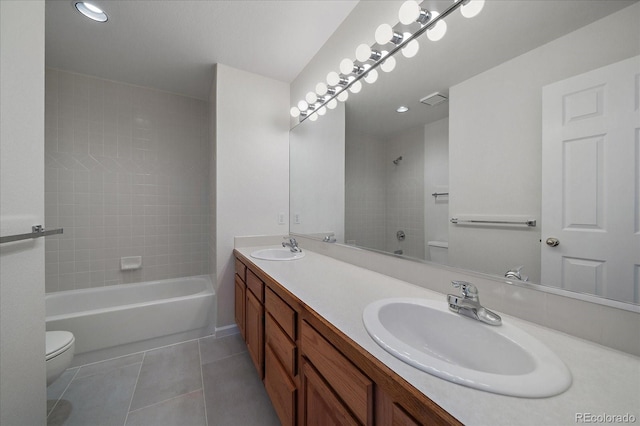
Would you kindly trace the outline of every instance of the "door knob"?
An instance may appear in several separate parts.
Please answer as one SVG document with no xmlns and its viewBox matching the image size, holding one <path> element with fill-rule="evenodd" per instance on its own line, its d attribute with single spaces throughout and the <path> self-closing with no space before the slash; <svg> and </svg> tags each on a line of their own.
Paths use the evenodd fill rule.
<svg viewBox="0 0 640 426">
<path fill-rule="evenodd" d="M 560 241 L 556 238 L 551 237 L 546 239 L 546 244 L 551 247 L 555 247 L 559 245 L 560 243 Z"/>
</svg>

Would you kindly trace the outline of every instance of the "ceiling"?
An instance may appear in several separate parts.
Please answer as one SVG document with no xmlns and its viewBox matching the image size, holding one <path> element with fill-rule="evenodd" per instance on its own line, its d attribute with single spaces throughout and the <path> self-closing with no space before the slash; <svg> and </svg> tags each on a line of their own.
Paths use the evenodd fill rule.
<svg viewBox="0 0 640 426">
<path fill-rule="evenodd" d="M 195 0 L 95 0 L 91 2 L 103 9 L 110 17 L 106 23 L 93 22 L 76 11 L 72 0 L 46 0 L 46 66 L 168 91 L 200 99 L 208 99 L 212 78 L 212 65 L 219 63 L 288 83 L 292 82 L 357 4 L 358 0 L 217 0 L 213 1 Z"/>
<path fill-rule="evenodd" d="M 473 19 L 467 19 L 457 12 L 447 18 L 448 30 L 446 36 L 438 42 L 431 42 L 424 35 L 420 39 L 420 50 L 414 58 L 408 59 L 397 54 L 397 66 L 392 73 L 380 73 L 379 81 L 372 85 L 364 84 L 362 91 L 349 97 L 347 104 L 347 116 L 349 125 L 363 132 L 382 138 L 391 136 L 405 129 L 432 122 L 448 116 L 448 101 L 433 108 L 419 103 L 420 99 L 434 92 L 448 94 L 449 88 L 505 61 L 522 54 L 637 2 L 637 0 L 527 0 L 509 1 L 493 0 L 486 3 L 482 13 Z M 422 3 L 429 6 L 430 10 L 444 10 L 451 2 L 436 0 L 426 0 Z M 403 114 L 394 113 L 399 105 L 410 106 L 410 111 Z M 345 24 L 355 19 L 362 5 L 359 5 Z M 486 107 L 492 107 L 489 99 Z M 495 94 L 497 99 L 504 94 Z M 567 61 L 574 60 L 568 56 Z"/>
</svg>

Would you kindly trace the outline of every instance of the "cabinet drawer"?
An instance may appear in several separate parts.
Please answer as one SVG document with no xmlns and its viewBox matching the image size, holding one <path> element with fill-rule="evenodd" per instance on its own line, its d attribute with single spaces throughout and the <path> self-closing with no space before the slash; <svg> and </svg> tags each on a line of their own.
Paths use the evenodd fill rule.
<svg viewBox="0 0 640 426">
<path fill-rule="evenodd" d="M 271 400 L 282 425 L 294 425 L 296 422 L 296 403 L 297 393 L 295 384 L 293 383 L 271 349 L 267 344 L 265 351 L 265 377 L 264 382 L 265 388 Z"/>
<path fill-rule="evenodd" d="M 271 349 L 280 361 L 287 372 L 292 378 L 297 374 L 296 369 L 296 346 L 278 325 L 276 321 L 272 316 L 271 312 L 267 311 L 266 318 L 266 343 Z"/>
<path fill-rule="evenodd" d="M 274 292 L 268 288 L 265 290 L 266 296 L 265 308 L 269 312 L 291 340 L 296 340 L 296 335 L 295 331 L 296 327 L 296 311 L 293 309 Z"/>
<path fill-rule="evenodd" d="M 261 379 L 264 377 L 264 307 L 255 296 L 251 292 L 247 292 L 246 296 L 245 313 L 245 340 L 247 344 L 247 348 Z"/>
<path fill-rule="evenodd" d="M 359 424 L 349 411 L 309 363 L 304 363 L 302 369 L 303 409 L 304 417 L 302 423 L 307 426 L 355 426 Z"/>
<path fill-rule="evenodd" d="M 235 261 L 235 269 L 236 273 L 240 278 L 243 282 L 246 282 L 246 267 L 240 260 L 236 258 Z"/>
<path fill-rule="evenodd" d="M 248 268 L 246 271 L 246 283 L 247 287 L 256 297 L 261 303 L 264 303 L 264 284 L 260 278 L 256 275 Z"/>
<path fill-rule="evenodd" d="M 237 274 L 235 277 L 235 319 L 240 331 L 243 338 L 245 338 L 245 294 L 246 296 L 245 284 Z"/>
<path fill-rule="evenodd" d="M 370 379 L 363 374 L 343 355 L 336 349 L 305 321 L 302 323 L 301 338 L 301 350 L 327 382 L 351 410 L 360 422 L 366 424 L 373 424 L 373 384 Z"/>
</svg>

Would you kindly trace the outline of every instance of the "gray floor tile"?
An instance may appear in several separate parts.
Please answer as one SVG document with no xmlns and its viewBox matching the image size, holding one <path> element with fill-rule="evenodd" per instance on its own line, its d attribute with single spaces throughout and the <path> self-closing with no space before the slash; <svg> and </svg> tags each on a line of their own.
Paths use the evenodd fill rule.
<svg viewBox="0 0 640 426">
<path fill-rule="evenodd" d="M 100 362 L 84 365 L 86 366 L 81 366 L 76 378 L 86 377 L 92 375 L 105 372 L 114 369 L 142 362 L 144 355 L 143 351 L 139 353 L 115 358 Z"/>
<path fill-rule="evenodd" d="M 200 347 L 201 361 L 202 365 L 247 351 L 246 345 L 240 333 L 228 336 L 222 338 L 208 337 L 200 339 Z"/>
<path fill-rule="evenodd" d="M 123 425 L 125 420 L 140 368 L 140 364 L 134 364 L 122 368 L 114 369 L 87 377 L 74 379 L 60 400 L 47 419 L 47 425 L 85 426 L 90 425 Z"/>
<path fill-rule="evenodd" d="M 56 404 L 58 400 L 63 394 L 67 387 L 70 383 L 78 371 L 78 367 L 68 369 L 57 379 L 47 387 L 47 415 L 49 414 Z"/>
<path fill-rule="evenodd" d="M 234 426 L 241 425 L 245 426 L 258 425 L 263 426 L 280 424 L 277 416 L 247 352 L 203 365 L 202 370 L 204 382 L 205 401 L 209 426 Z"/>
<path fill-rule="evenodd" d="M 134 411 L 130 412 L 127 418 L 126 426 L 206 426 L 203 391 L 199 390 L 194 392 Z"/>
<path fill-rule="evenodd" d="M 130 410 L 134 410 L 191 392 L 202 388 L 199 350 L 197 340 L 183 343 L 146 352 Z"/>
</svg>

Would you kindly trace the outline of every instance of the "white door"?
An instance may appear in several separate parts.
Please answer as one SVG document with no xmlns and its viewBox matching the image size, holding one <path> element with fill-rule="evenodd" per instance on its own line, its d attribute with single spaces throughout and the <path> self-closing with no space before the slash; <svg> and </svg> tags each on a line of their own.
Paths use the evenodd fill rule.
<svg viewBox="0 0 640 426">
<path fill-rule="evenodd" d="M 542 246 L 541 258 L 543 283 L 574 291 L 593 294 L 617 300 L 639 303 L 640 257 L 640 214 L 638 198 L 640 185 L 640 56 L 638 56 L 543 87 L 542 206 Z M 554 247 L 547 244 L 547 238 L 556 238 L 560 243 Z"/>
</svg>

